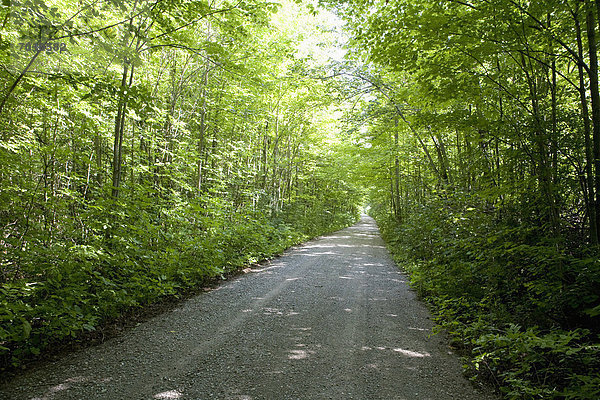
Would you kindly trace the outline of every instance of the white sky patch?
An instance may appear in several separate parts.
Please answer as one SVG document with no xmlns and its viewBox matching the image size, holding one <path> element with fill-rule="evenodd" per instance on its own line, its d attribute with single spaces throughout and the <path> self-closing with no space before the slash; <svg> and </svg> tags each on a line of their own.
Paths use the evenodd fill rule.
<svg viewBox="0 0 600 400">
<path fill-rule="evenodd" d="M 348 37 L 343 30 L 344 21 L 332 12 L 322 8 L 317 8 L 318 12 L 317 16 L 309 15 L 307 11 L 301 9 L 302 5 L 298 5 L 294 2 L 287 0 L 283 0 L 281 9 L 272 18 L 272 24 L 281 31 L 295 33 L 297 38 L 296 57 L 300 59 L 312 58 L 315 64 L 320 65 L 328 64 L 332 61 L 337 62 L 343 61 L 347 51 L 344 47 L 348 41 Z"/>
</svg>

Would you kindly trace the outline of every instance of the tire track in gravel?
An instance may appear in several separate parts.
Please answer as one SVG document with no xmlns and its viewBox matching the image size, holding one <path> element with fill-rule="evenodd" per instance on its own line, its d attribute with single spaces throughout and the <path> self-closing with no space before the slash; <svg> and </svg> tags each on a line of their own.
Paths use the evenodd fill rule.
<svg viewBox="0 0 600 400">
<path fill-rule="evenodd" d="M 471 400 L 493 399 L 493 395 L 477 392 L 461 374 L 460 363 L 439 336 L 431 336 L 432 323 L 428 312 L 407 286 L 405 275 L 398 270 L 390 258 L 373 220 L 365 216 L 356 225 L 291 249 L 267 265 L 223 284 L 211 291 L 190 299 L 174 310 L 143 323 L 123 336 L 67 356 L 60 360 L 24 373 L 0 388 L 0 399 L 87 399 L 233 399 L 246 400 L 269 399 L 393 399 Z"/>
</svg>

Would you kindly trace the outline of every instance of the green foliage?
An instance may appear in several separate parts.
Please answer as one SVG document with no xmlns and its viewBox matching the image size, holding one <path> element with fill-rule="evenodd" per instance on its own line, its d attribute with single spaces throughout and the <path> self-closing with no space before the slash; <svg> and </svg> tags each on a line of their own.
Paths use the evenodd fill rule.
<svg viewBox="0 0 600 400">
<path fill-rule="evenodd" d="M 510 325 L 499 333 L 485 334 L 473 340 L 473 353 L 475 357 L 471 362 L 471 367 L 485 375 L 489 374 L 504 384 L 501 388 L 508 399 L 538 398 L 551 399 L 594 399 L 600 395 L 600 376 L 597 372 L 600 368 L 600 344 L 591 345 L 590 331 L 577 329 L 568 331 L 556 329 L 543 334 L 536 328 L 521 329 L 519 325 Z"/>
<path fill-rule="evenodd" d="M 415 207 L 415 212 L 407 215 L 401 225 L 383 213 L 375 213 L 387 243 L 396 259 L 410 274 L 411 284 L 422 298 L 430 304 L 439 325 L 452 335 L 452 343 L 465 353 L 465 367 L 472 376 L 490 381 L 509 399 L 561 398 L 576 399 L 597 399 L 600 379 L 600 347 L 597 316 L 592 311 L 598 306 L 599 268 L 598 258 L 586 257 L 585 252 L 567 252 L 556 244 L 559 238 L 546 236 L 544 232 L 531 227 L 506 225 L 499 223 L 494 214 L 485 212 L 485 202 L 479 202 L 472 196 L 454 192 L 453 196 L 440 196 Z"/>
<path fill-rule="evenodd" d="M 146 305 L 165 297 L 173 297 L 276 254 L 302 240 L 344 227 L 356 219 L 360 194 L 348 178 L 348 172 L 335 163 L 339 153 L 327 139 L 338 134 L 326 114 L 333 101 L 326 84 L 309 78 L 308 62 L 296 55 L 301 39 L 289 28 L 291 18 L 283 12 L 278 26 L 270 20 L 280 5 L 251 0 L 238 2 L 174 1 L 152 2 L 143 1 L 101 2 L 37 0 L 11 3 L 11 7 L 2 6 L 0 28 L 0 248 L 0 367 L 18 364 L 56 343 L 95 329 L 129 309 Z M 33 40 L 65 43 L 69 52 L 35 51 Z M 295 12 L 307 21 L 304 28 L 317 22 L 296 7 Z M 32 37 L 40 26 L 45 27 L 44 37 Z M 21 42 L 30 44 L 16 54 Z"/>
<path fill-rule="evenodd" d="M 160 224 L 143 223 L 153 215 L 138 209 L 118 213 L 122 223 L 115 219 L 118 228 L 113 229 L 110 247 L 103 246 L 101 237 L 93 244 L 68 246 L 58 243 L 48 248 L 30 249 L 31 261 L 23 266 L 36 281 L 29 278 L 2 284 L 0 295 L 0 352 L 2 363 L 17 365 L 56 342 L 95 329 L 98 325 L 115 318 L 125 310 L 154 302 L 165 296 L 178 296 L 189 289 L 194 288 L 246 266 L 276 255 L 285 249 L 321 232 L 340 228 L 341 224 L 322 224 L 318 230 L 314 226 L 307 233 L 281 222 L 274 222 L 265 216 L 246 210 L 224 214 L 216 210 L 209 210 L 188 204 L 181 204 L 167 212 L 163 209 Z M 300 225 L 311 226 L 309 222 L 295 221 Z M 353 221 L 351 217 L 343 222 Z M 190 224 L 194 220 L 202 222 Z"/>
</svg>

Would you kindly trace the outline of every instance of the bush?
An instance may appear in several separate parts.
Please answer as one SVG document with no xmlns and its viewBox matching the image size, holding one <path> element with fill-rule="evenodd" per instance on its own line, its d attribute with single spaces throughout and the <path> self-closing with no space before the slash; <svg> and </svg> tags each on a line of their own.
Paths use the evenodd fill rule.
<svg viewBox="0 0 600 400">
<path fill-rule="evenodd" d="M 38 354 L 53 344 L 96 329 L 100 325 L 117 317 L 126 310 L 148 304 L 169 296 L 180 296 L 184 291 L 203 285 L 208 281 L 279 253 L 285 249 L 310 237 L 342 226 L 353 221 L 354 216 L 337 216 L 328 221 L 315 224 L 319 217 L 308 213 L 306 220 L 297 219 L 292 225 L 285 222 L 285 214 L 271 217 L 251 210 L 223 211 L 224 204 L 213 204 L 214 209 L 208 209 L 197 204 L 173 204 L 167 209 L 148 203 L 121 204 L 118 212 L 111 211 L 105 215 L 102 207 L 90 210 L 89 218 L 94 221 L 96 227 L 84 245 L 58 241 L 47 247 L 42 242 L 32 243 L 20 258 L 23 277 L 0 285 L 0 369 L 21 364 L 27 359 Z"/>
<path fill-rule="evenodd" d="M 411 284 L 422 298 L 430 304 L 439 326 L 451 334 L 454 345 L 462 349 L 466 356 L 465 367 L 473 376 L 491 381 L 509 399 L 599 399 L 600 375 L 599 325 L 600 261 L 591 248 L 567 249 L 561 237 L 550 237 L 541 229 L 522 224 L 507 225 L 497 219 L 493 211 L 487 210 L 484 203 L 459 193 L 452 196 L 435 198 L 424 204 L 415 204 L 412 212 L 406 215 L 401 224 L 382 213 L 375 214 L 385 240 L 398 263 L 409 273 Z"/>
</svg>

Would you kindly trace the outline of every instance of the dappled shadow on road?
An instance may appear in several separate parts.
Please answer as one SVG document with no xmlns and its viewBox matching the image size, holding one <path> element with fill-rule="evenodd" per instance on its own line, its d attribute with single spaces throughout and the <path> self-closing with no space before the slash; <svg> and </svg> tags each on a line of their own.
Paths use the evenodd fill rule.
<svg viewBox="0 0 600 400">
<path fill-rule="evenodd" d="M 301 247 L 296 250 L 297 254 L 307 257 L 338 256 L 338 257 L 359 256 L 363 256 L 368 257 L 372 255 L 371 250 L 374 249 L 385 249 L 386 246 L 370 244 L 357 244 L 351 245 L 347 244 L 325 243 L 314 243 L 316 244 L 306 245 Z"/>
<path fill-rule="evenodd" d="M 472 400 L 477 397 L 458 397 L 449 395 L 450 391 L 430 389 L 436 396 L 417 396 L 417 389 L 448 383 L 436 377 L 443 368 L 445 353 L 439 353 L 430 337 L 431 325 L 424 310 L 416 306 L 414 293 L 407 289 L 405 275 L 393 265 L 373 223 L 369 221 L 289 250 L 284 257 L 246 268 L 244 274 L 200 296 L 166 317 L 142 326 L 132 333 L 139 337 L 134 341 L 119 342 L 83 358 L 84 366 L 79 369 L 63 368 L 62 378 L 50 379 L 51 385 L 38 387 L 37 396 L 25 400 L 141 398 L 148 399 L 199 399 L 212 398 L 246 400 L 281 398 L 325 399 L 330 398 L 399 399 L 432 398 L 445 400 L 455 398 Z M 144 359 L 155 360 L 151 367 Z M 105 364 L 113 367 L 101 369 Z"/>
<path fill-rule="evenodd" d="M 383 249 L 386 247 L 382 245 L 364 244 L 338 244 L 332 243 L 334 244 L 320 244 L 306 245 L 301 248 L 300 247 L 300 251 L 307 252 L 313 249 L 338 248 L 378 248 Z"/>
</svg>

